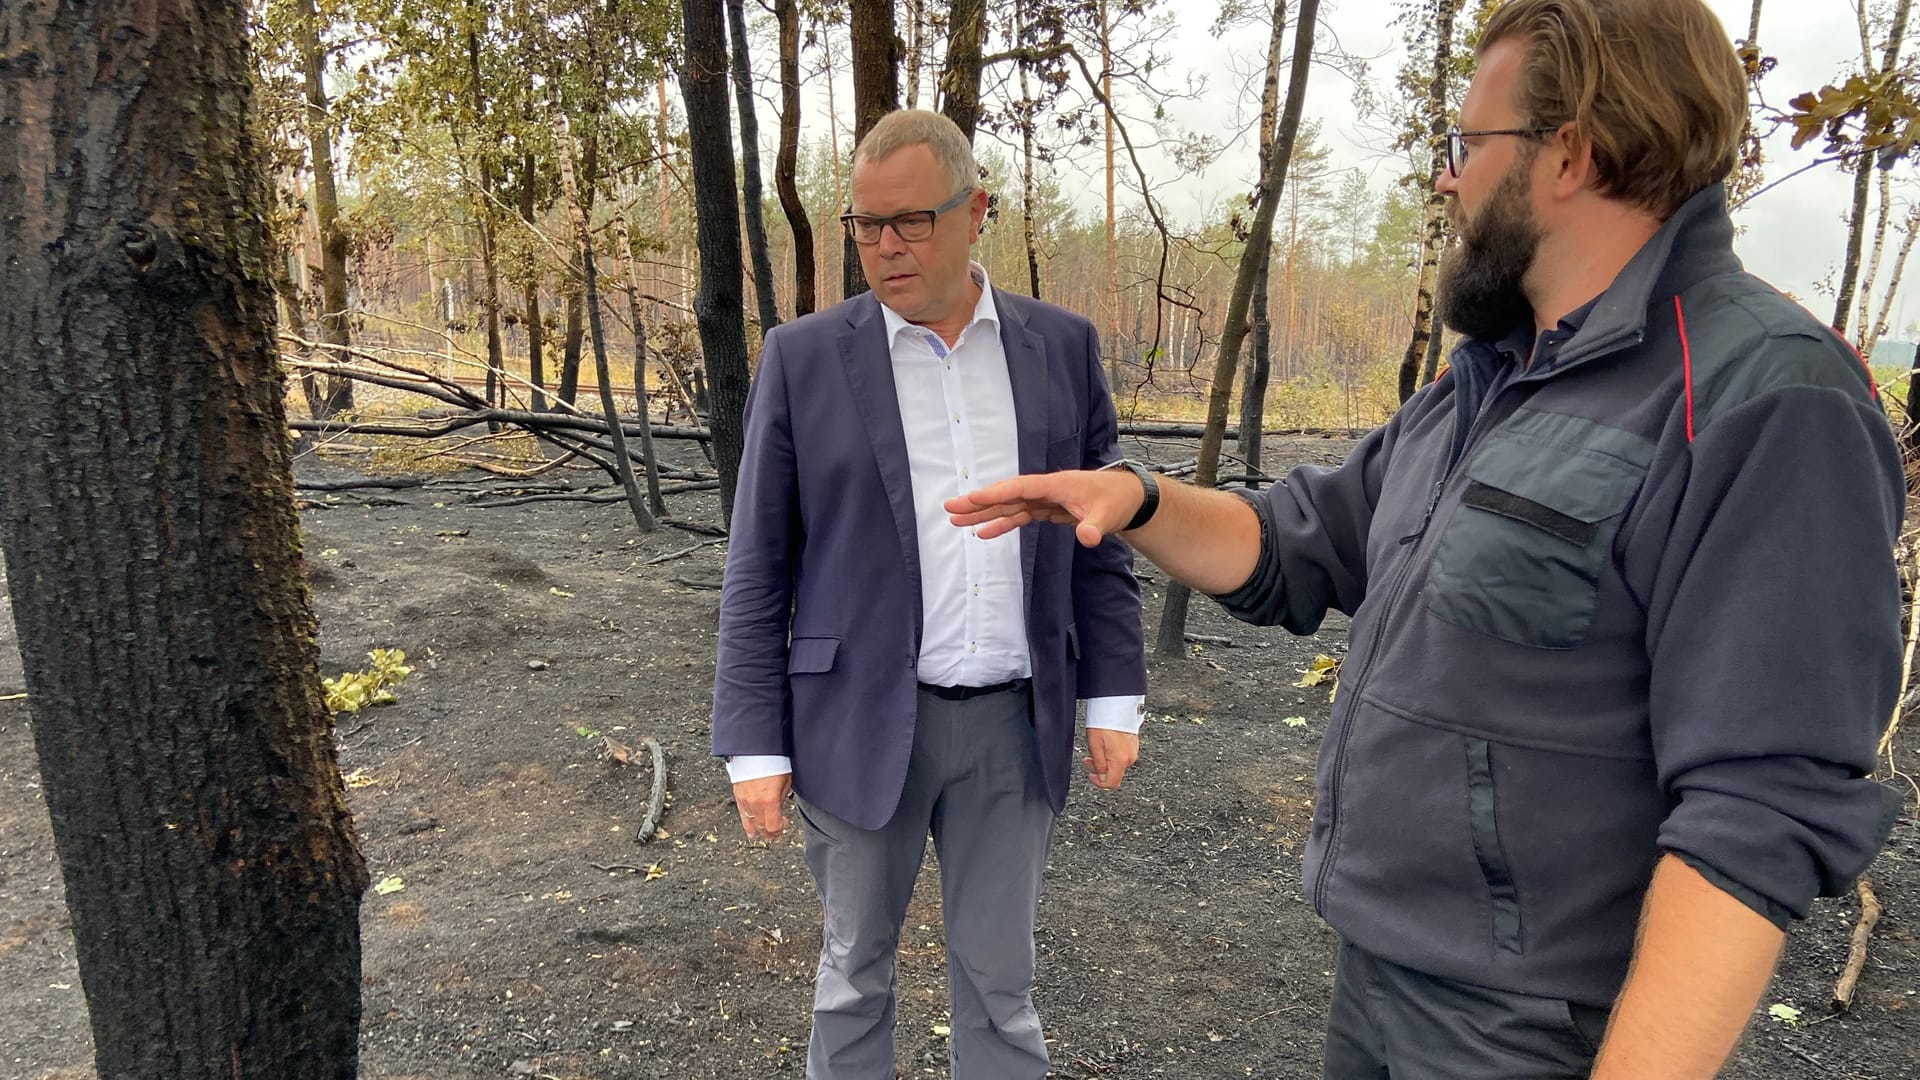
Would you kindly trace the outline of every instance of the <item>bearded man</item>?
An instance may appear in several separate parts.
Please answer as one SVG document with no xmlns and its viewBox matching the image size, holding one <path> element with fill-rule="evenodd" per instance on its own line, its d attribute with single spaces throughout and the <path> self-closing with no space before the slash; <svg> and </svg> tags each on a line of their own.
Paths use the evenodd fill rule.
<svg viewBox="0 0 1920 1080">
<path fill-rule="evenodd" d="M 1724 193 L 1746 111 L 1746 81 L 1726 33 L 1701 0 L 1511 0 L 1490 20 L 1439 185 L 1461 238 L 1442 283 L 1442 316 L 1464 336 L 1446 371 L 1334 469 L 1300 468 L 1272 489 L 1235 496 L 1113 470 L 1018 477 L 949 501 L 953 521 L 989 538 L 1035 521 L 1073 525 L 1083 545 L 1113 534 L 1245 620 L 1311 634 L 1330 608 L 1352 615 L 1351 639 L 1321 756 L 1305 875 L 1310 903 L 1342 936 L 1326 1049 L 1328 1078 L 1708 1078 L 1720 1069 L 1761 999 L 1789 926 L 1817 896 L 1844 893 L 1882 845 L 1900 799 L 1868 777 L 1899 680 L 1900 588 L 1892 551 L 1906 495 L 1897 448 L 1862 360 L 1810 314 L 1740 267 Z"/>
</svg>

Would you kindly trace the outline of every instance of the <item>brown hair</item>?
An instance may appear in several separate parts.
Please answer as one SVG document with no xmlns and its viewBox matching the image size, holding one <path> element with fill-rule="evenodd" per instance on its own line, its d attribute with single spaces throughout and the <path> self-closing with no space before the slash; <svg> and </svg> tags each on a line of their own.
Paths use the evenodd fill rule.
<svg viewBox="0 0 1920 1080">
<path fill-rule="evenodd" d="M 1510 0 L 1491 17 L 1478 47 L 1481 53 L 1502 40 L 1517 39 L 1527 48 L 1513 103 L 1532 125 L 1572 124 L 1576 138 L 1590 142 L 1601 191 L 1665 217 L 1705 186 L 1724 180 L 1736 165 L 1740 135 L 1747 115 L 1747 82 L 1729 37 L 1703 0 Z"/>
</svg>

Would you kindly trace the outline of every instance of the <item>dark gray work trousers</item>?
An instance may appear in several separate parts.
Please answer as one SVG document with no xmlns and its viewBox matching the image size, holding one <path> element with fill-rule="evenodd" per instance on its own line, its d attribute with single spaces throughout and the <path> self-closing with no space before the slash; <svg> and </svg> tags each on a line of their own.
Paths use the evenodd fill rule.
<svg viewBox="0 0 1920 1080">
<path fill-rule="evenodd" d="M 1388 962 L 1344 941 L 1340 947 L 1325 1047 L 1325 1080 L 1584 1080 L 1589 1074 L 1607 1023 L 1608 1010 L 1558 999 L 1492 989 L 1427 975 Z"/>
</svg>

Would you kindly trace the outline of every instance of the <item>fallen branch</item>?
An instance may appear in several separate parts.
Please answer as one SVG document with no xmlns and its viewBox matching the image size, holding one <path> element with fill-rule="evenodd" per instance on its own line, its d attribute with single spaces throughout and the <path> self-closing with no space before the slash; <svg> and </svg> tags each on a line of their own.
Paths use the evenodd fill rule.
<svg viewBox="0 0 1920 1080">
<path fill-rule="evenodd" d="M 704 523 L 675 518 L 661 518 L 660 523 L 667 526 L 700 535 L 710 536 L 725 539 L 728 535 L 727 529 Z"/>
<path fill-rule="evenodd" d="M 392 478 L 370 478 L 336 481 L 296 481 L 296 490 L 320 492 L 342 492 L 373 488 L 394 490 L 398 489 L 423 487 L 435 482 L 435 477 L 396 477 Z"/>
<path fill-rule="evenodd" d="M 720 539 L 708 539 L 681 549 L 655 556 L 647 561 L 646 565 L 656 565 L 688 556 L 708 547 L 724 542 Z"/>
<path fill-rule="evenodd" d="M 1228 648 L 1237 647 L 1237 643 L 1232 639 L 1224 637 L 1188 633 L 1184 635 L 1186 641 L 1204 645 Z"/>
<path fill-rule="evenodd" d="M 1881 907 L 1867 877 L 1863 875 L 1856 883 L 1856 893 L 1860 904 L 1861 914 L 1852 932 L 1847 959 L 1835 988 L 1831 1004 L 1832 1013 L 1841 1014 L 1850 1010 L 1860 976 L 1863 972 L 1871 933 L 1881 914 Z"/>
<path fill-rule="evenodd" d="M 667 767 L 664 749 L 658 741 L 652 738 L 645 738 L 642 745 L 650 751 L 653 768 L 653 781 L 647 813 L 638 830 L 636 840 L 643 846 L 652 840 L 659 827 L 664 808 L 664 801 Z"/>
<path fill-rule="evenodd" d="M 676 583 L 688 588 L 703 590 L 720 590 L 723 586 L 722 581 L 715 579 L 701 579 L 677 576 L 671 579 Z"/>
</svg>

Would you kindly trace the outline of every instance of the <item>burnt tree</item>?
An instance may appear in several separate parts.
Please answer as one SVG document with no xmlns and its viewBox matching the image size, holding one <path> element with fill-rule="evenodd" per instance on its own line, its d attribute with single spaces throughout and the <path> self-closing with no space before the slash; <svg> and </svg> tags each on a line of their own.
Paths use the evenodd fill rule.
<svg viewBox="0 0 1920 1080">
<path fill-rule="evenodd" d="M 948 28 L 948 49 L 940 81 L 942 96 L 942 113 L 957 124 L 971 143 L 981 113 L 980 86 L 983 63 L 983 47 L 986 36 L 986 0 L 952 0 Z"/>
<path fill-rule="evenodd" d="M 801 110 L 799 63 L 800 34 L 798 0 L 775 0 L 775 14 L 778 25 L 782 107 L 776 179 L 779 198 L 793 237 L 794 265 L 794 316 L 798 318 L 815 310 L 817 306 L 817 288 L 815 238 L 808 212 L 797 188 L 798 150 Z"/>
<path fill-rule="evenodd" d="M 682 0 L 685 55 L 679 76 L 686 109 L 695 206 L 699 280 L 693 304 L 710 388 L 714 460 L 720 476 L 723 518 L 730 518 L 743 448 L 743 414 L 750 380 L 743 313 L 743 275 L 739 213 L 727 95 L 730 80 L 722 0 Z"/>
<path fill-rule="evenodd" d="M 900 47 L 896 36 L 893 0 L 849 0 L 849 21 L 855 104 L 855 146 L 866 135 L 882 116 L 898 108 Z M 855 244 L 843 231 L 843 297 L 852 297 L 868 289 Z"/>
<path fill-rule="evenodd" d="M 740 112 L 741 176 L 745 227 L 762 336 L 779 324 L 772 270 L 762 213 L 763 201 L 758 125 L 752 90 L 752 75 L 743 0 L 726 0 L 736 98 Z"/>
<path fill-rule="evenodd" d="M 0 429 L 0 535 L 11 576 L 35 744 L 90 1014 L 98 1075 L 108 1078 L 354 1077 L 357 1068 L 360 949 L 358 914 L 366 877 L 334 757 L 294 506 L 283 380 L 276 354 L 267 234 L 269 201 L 254 124 L 246 5 L 202 0 L 156 3 L 9 4 L 0 11 L 0 222 L 0 391 L 11 413 Z"/>
</svg>

